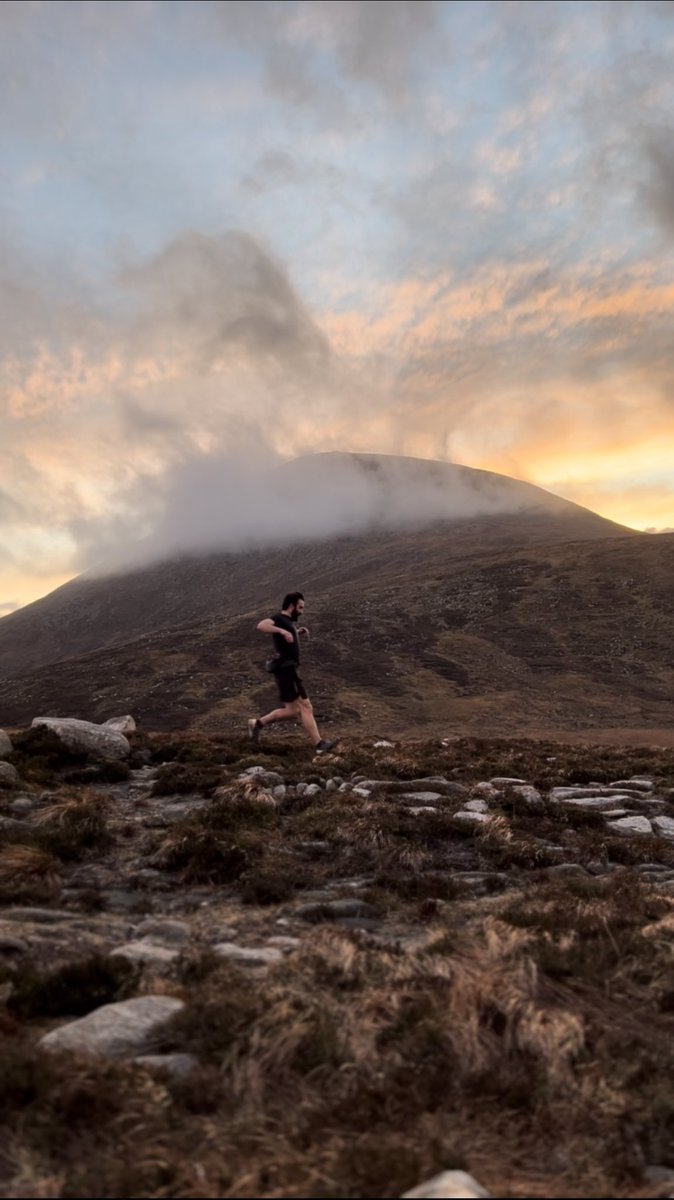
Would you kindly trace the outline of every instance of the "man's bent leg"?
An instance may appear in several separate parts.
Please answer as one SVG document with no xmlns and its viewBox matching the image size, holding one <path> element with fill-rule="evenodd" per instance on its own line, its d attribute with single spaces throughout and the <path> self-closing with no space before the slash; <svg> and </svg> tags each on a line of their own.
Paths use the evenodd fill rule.
<svg viewBox="0 0 674 1200">
<path fill-rule="evenodd" d="M 299 715 L 303 728 L 313 745 L 317 745 L 321 739 L 314 716 L 311 701 L 307 698 L 301 698 L 297 703 L 299 707 Z"/>
<path fill-rule="evenodd" d="M 260 726 L 263 727 L 283 720 L 296 719 L 300 716 L 298 701 L 286 702 L 283 707 L 277 708 L 259 719 Z"/>
</svg>

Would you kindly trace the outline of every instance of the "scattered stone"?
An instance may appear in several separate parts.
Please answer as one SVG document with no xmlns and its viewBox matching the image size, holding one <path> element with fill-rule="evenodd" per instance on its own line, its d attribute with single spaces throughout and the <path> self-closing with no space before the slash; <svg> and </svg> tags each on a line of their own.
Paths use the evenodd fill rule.
<svg viewBox="0 0 674 1200">
<path fill-rule="evenodd" d="M 257 765 L 245 769 L 243 773 L 239 776 L 240 781 L 252 778 L 268 787 L 280 785 L 284 782 L 282 776 L 276 772 L 269 770 L 263 766 Z"/>
<path fill-rule="evenodd" d="M 178 951 L 159 946 L 147 941 L 132 941 L 112 951 L 111 956 L 122 958 L 131 963 L 135 963 L 144 966 L 150 966 L 160 970 L 169 966 L 178 956 Z"/>
<path fill-rule="evenodd" d="M 626 836 L 643 836 L 652 834 L 652 829 L 650 821 L 644 816 L 635 815 L 616 820 L 612 820 L 607 822 L 609 828 L 619 834 Z"/>
<path fill-rule="evenodd" d="M 513 789 L 525 802 L 529 807 L 534 808 L 541 807 L 544 802 L 539 790 L 531 785 L 515 785 Z"/>
<path fill-rule="evenodd" d="M 179 945 L 187 941 L 191 935 L 191 927 L 185 922 L 174 920 L 164 920 L 156 918 L 148 918 L 140 923 L 135 930 L 135 934 L 143 939 L 150 939 L 160 944 Z"/>
<path fill-rule="evenodd" d="M 198 1061 L 193 1054 L 176 1052 L 164 1054 L 138 1056 L 133 1058 L 133 1063 L 153 1070 L 161 1070 L 177 1078 L 183 1078 L 189 1075 L 198 1065 Z"/>
<path fill-rule="evenodd" d="M 585 797 L 580 797 L 554 798 L 565 807 L 576 808 L 586 811 L 604 811 L 614 809 L 618 798 L 614 796 L 587 796 Z"/>
<path fill-rule="evenodd" d="M 421 806 L 413 806 L 408 808 L 408 811 L 413 815 L 418 815 L 422 813 L 433 813 L 439 811 L 435 806 L 427 805 Z"/>
<path fill-rule="evenodd" d="M 78 914 L 62 909 L 49 909 L 37 907 L 18 906 L 2 913 L 3 920 L 30 923 L 57 924 L 65 921 L 72 922 Z"/>
<path fill-rule="evenodd" d="M 338 790 L 338 785 L 335 779 L 328 779 L 325 785 L 326 792 L 334 792 Z"/>
<path fill-rule="evenodd" d="M 24 835 L 31 832 L 31 826 L 29 822 L 15 818 L 5 817 L 0 817 L 0 833 L 7 835 Z"/>
<path fill-rule="evenodd" d="M 46 1050 L 74 1052 L 118 1059 L 132 1057 L 150 1048 L 153 1038 L 169 1020 L 184 1008 L 184 1002 L 176 998 L 162 995 L 149 995 L 100 1007 L 82 1018 L 55 1029 L 40 1039 L 39 1046 Z"/>
<path fill-rule="evenodd" d="M 36 717 L 31 724 L 31 728 L 45 727 L 51 730 L 68 750 L 89 755 L 106 760 L 118 760 L 127 758 L 130 753 L 130 744 L 125 736 L 108 727 L 72 718 Z"/>
<path fill-rule="evenodd" d="M 288 935 L 275 935 L 267 939 L 267 945 L 278 947 L 288 952 L 300 946 L 302 942 L 300 938 Z"/>
<path fill-rule="evenodd" d="M 499 787 L 521 785 L 527 785 L 528 781 L 520 778 L 502 777 L 493 777 L 489 782 L 493 785 Z"/>
<path fill-rule="evenodd" d="M 472 791 L 487 799 L 494 799 L 499 796 L 499 789 L 489 782 L 484 781 L 476 784 L 472 789 Z"/>
<path fill-rule="evenodd" d="M 279 784 L 274 786 L 272 790 L 272 795 L 274 799 L 279 800 L 283 799 L 286 795 L 288 790 L 286 784 Z"/>
<path fill-rule="evenodd" d="M 272 965 L 282 960 L 283 955 L 281 950 L 276 947 L 270 946 L 255 949 L 245 948 L 230 942 L 218 943 L 213 946 L 213 952 L 223 957 L 251 967 Z"/>
<path fill-rule="evenodd" d="M 352 789 L 352 784 L 348 781 L 343 781 L 339 786 L 339 792 L 342 793 L 350 792 Z"/>
<path fill-rule="evenodd" d="M 395 798 L 402 804 L 419 804 L 423 805 L 430 804 L 434 804 L 444 798 L 440 793 L 431 791 L 417 791 L 419 792 L 402 793 Z"/>
<path fill-rule="evenodd" d="M 448 795 L 463 796 L 467 794 L 468 789 L 463 785 L 455 781 L 450 781 L 443 777 L 427 777 L 411 780 L 386 780 L 360 779 L 358 786 L 365 788 L 370 792 L 404 793 L 408 795 L 413 793 L 428 792 L 432 791 L 438 795 Z"/>
<path fill-rule="evenodd" d="M 652 817 L 652 826 L 655 833 L 659 836 L 669 839 L 674 839 L 674 819 L 666 816 L 659 815 Z"/>
<path fill-rule="evenodd" d="M 486 800 L 478 798 L 478 799 L 471 800 L 465 803 L 463 811 L 479 813 L 487 813 L 489 810 L 489 806 Z"/>
<path fill-rule="evenodd" d="M 0 761 L 0 787 L 15 787 L 20 785 L 20 777 L 15 767 L 8 762 Z"/>
<path fill-rule="evenodd" d="M 481 824 L 492 820 L 491 814 L 463 809 L 453 814 L 453 819 L 468 823 Z"/>
<path fill-rule="evenodd" d="M 382 739 L 374 742 L 374 748 L 394 748 L 395 744 L 387 740 Z"/>
<path fill-rule="evenodd" d="M 28 944 L 22 939 L 15 937 L 10 934 L 6 935 L 0 932 L 0 953 L 27 953 L 29 949 Z"/>
<path fill-rule="evenodd" d="M 631 796 L 627 789 L 601 785 L 591 786 L 584 786 L 554 787 L 550 792 L 550 798 L 555 801 L 573 798 L 587 798 L 606 797 L 611 798 L 615 801 L 619 799 L 629 800 L 637 797 L 641 798 L 639 793 L 635 792 Z"/>
<path fill-rule="evenodd" d="M 358 798 L 368 799 L 371 794 L 370 790 L 359 785 L 352 787 L 352 795 L 360 797 Z"/>
<path fill-rule="evenodd" d="M 403 1194 L 403 1200 L 465 1200 L 488 1200 L 489 1194 L 472 1176 L 461 1170 L 450 1170 L 442 1173 Z"/>
<path fill-rule="evenodd" d="M 308 797 L 312 797 L 316 796 L 320 794 L 322 790 L 320 785 L 314 783 L 308 785 L 304 794 Z"/>
<path fill-rule="evenodd" d="M 321 903 L 313 903 L 302 906 L 294 911 L 294 915 L 306 921 L 315 922 L 325 920 L 349 918 L 364 918 L 375 919 L 379 916 L 373 906 L 361 899 L 340 899 Z"/>
<path fill-rule="evenodd" d="M 110 718 L 103 723 L 105 727 L 124 735 L 135 732 L 137 727 L 135 719 L 131 715 L 127 715 Z"/>
<path fill-rule="evenodd" d="M 628 779 L 613 781 L 610 786 L 619 787 L 625 787 L 647 792 L 653 790 L 654 786 L 654 780 L 648 777 L 635 776 Z"/>
<path fill-rule="evenodd" d="M 39 803 L 36 797 L 28 795 L 20 795 L 9 805 L 10 810 L 14 815 L 19 816 L 31 812 Z"/>
<path fill-rule="evenodd" d="M 0 729 L 0 759 L 3 759 L 12 753 L 13 747 L 11 739 L 9 735 L 4 730 Z"/>
<path fill-rule="evenodd" d="M 573 863 L 560 863 L 550 866 L 547 870 L 547 875 L 553 877 L 559 876 L 566 877 L 583 877 L 587 878 L 588 874 L 587 870 L 579 864 Z"/>
</svg>

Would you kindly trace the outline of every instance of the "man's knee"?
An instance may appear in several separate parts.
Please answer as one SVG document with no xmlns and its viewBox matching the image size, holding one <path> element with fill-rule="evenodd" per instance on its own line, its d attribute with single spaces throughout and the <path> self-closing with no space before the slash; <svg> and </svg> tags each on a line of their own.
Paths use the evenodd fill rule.
<svg viewBox="0 0 674 1200">
<path fill-rule="evenodd" d="M 313 706 L 311 702 L 308 697 L 302 697 L 297 702 L 301 710 L 305 712 L 313 712 Z"/>
</svg>

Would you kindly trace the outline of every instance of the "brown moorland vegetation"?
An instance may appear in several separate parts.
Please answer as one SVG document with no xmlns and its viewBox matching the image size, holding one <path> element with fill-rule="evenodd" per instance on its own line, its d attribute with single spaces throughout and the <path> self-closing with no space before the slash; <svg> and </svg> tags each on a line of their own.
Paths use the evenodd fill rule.
<svg viewBox="0 0 674 1200">
<path fill-rule="evenodd" d="M 550 787 L 648 775 L 665 798 L 674 786 L 674 750 L 500 739 L 408 740 L 377 748 L 371 739 L 348 740 L 334 755 L 313 761 L 297 738 L 272 738 L 258 751 L 226 735 L 134 735 L 131 771 L 150 770 L 146 792 L 129 801 L 126 780 L 66 783 L 73 762 L 21 737 L 14 757 L 38 806 L 24 828 L 4 828 L 0 861 L 1 931 L 17 903 L 70 908 L 79 934 L 48 957 L 7 952 L 0 973 L 0 1188 L 5 1196 L 204 1196 L 393 1197 L 444 1168 L 465 1167 L 496 1196 L 644 1196 L 657 1194 L 647 1168 L 674 1169 L 672 928 L 674 893 L 650 883 L 642 865 L 664 877 L 674 864 L 674 844 L 658 837 L 628 838 L 610 834 L 597 814 L 563 810 L 549 800 Z M 133 966 L 86 941 L 86 890 L 70 883 L 83 868 L 125 870 L 139 855 L 152 865 L 163 889 L 137 895 L 146 912 L 181 914 L 193 931 L 167 970 Z M 157 992 L 182 998 L 186 1006 L 161 1032 L 155 1051 L 191 1053 L 198 1065 L 182 1079 L 136 1064 L 45 1053 L 37 1044 L 44 1031 L 113 1001 Z M 299 939 L 280 962 L 258 970 L 219 958 L 204 931 L 225 917 L 251 936 L 291 930 Z M 474 785 L 497 776 L 523 778 L 539 788 L 544 800 L 533 810 L 506 784 L 484 828 L 469 828 L 455 817 Z M 445 794 L 434 812 L 406 808 L 397 784 L 429 776 L 456 782 L 466 791 Z M 311 921 L 296 917 L 303 904 L 330 896 L 357 896 L 377 920 L 342 924 L 319 910 Z M 387 779 L 393 788 L 361 797 L 351 791 L 298 790 L 298 784 Z M 239 776 L 256 764 L 280 776 L 287 791 L 274 800 L 269 783 Z M 154 823 L 166 806 L 183 803 L 194 808 L 171 822 Z M 5 791 L 1 807 L 8 812 L 14 792 Z"/>
</svg>

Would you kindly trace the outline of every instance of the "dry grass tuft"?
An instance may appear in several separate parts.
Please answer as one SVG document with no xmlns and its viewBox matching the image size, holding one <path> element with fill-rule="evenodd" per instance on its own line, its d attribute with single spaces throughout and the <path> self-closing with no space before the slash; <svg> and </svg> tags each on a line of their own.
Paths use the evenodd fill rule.
<svg viewBox="0 0 674 1200">
<path fill-rule="evenodd" d="M 56 897 L 60 890 L 59 862 L 50 854 L 33 846 L 16 844 L 0 847 L 0 903 L 6 904 L 25 903 L 43 903 Z"/>
</svg>

